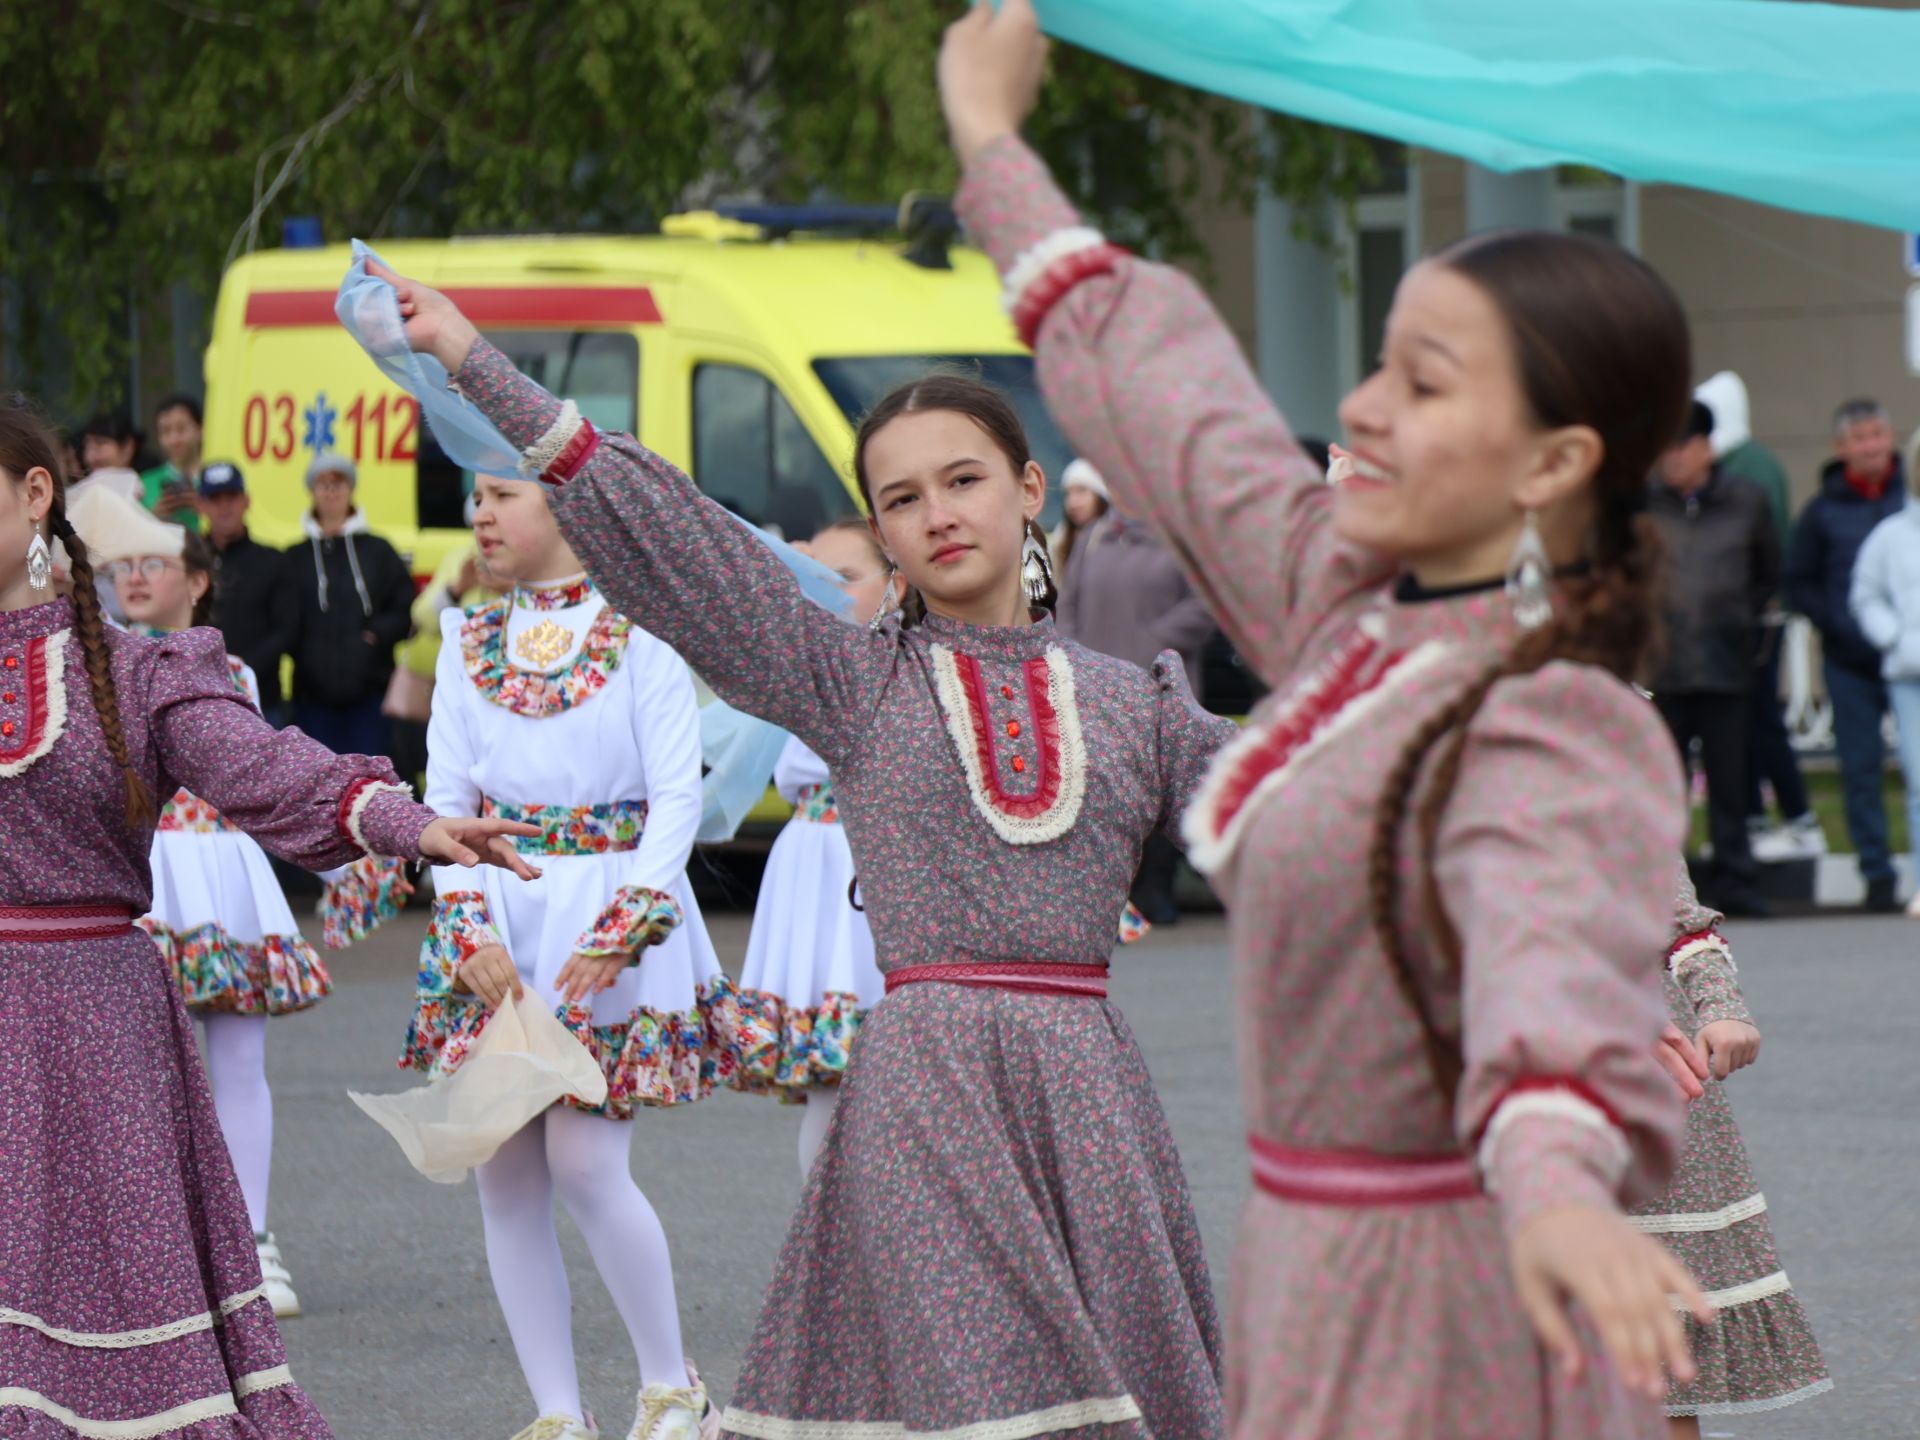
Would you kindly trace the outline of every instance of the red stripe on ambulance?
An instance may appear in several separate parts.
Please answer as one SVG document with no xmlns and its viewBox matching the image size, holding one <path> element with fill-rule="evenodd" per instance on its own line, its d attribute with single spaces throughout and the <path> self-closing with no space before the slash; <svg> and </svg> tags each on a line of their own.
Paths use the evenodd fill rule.
<svg viewBox="0 0 1920 1440">
<path fill-rule="evenodd" d="M 492 288 L 451 289 L 446 293 L 475 325 L 514 327 L 568 326 L 573 327 L 663 323 L 661 314 L 648 287 L 504 287 Z M 248 296 L 244 322 L 250 329 L 336 325 L 334 290 L 304 290 L 300 291 L 257 291 Z"/>
</svg>

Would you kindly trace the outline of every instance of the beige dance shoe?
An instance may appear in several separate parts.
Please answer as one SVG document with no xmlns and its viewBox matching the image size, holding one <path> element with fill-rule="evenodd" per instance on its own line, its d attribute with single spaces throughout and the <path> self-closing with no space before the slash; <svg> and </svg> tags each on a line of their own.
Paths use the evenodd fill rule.
<svg viewBox="0 0 1920 1440">
<path fill-rule="evenodd" d="M 704 1386 L 689 1366 L 689 1384 L 684 1387 L 672 1387 L 665 1384 L 648 1385 L 639 1392 L 637 1416 L 626 1440 L 707 1440 L 707 1419 L 712 1418 L 712 1435 L 718 1435 L 718 1417 L 710 1403 Z"/>
<path fill-rule="evenodd" d="M 268 1232 L 256 1237 L 257 1257 L 263 1280 L 263 1290 L 276 1319 L 298 1317 L 301 1313 L 300 1303 L 272 1234 Z"/>
<path fill-rule="evenodd" d="M 599 1433 L 589 1416 L 584 1422 L 569 1415 L 556 1413 L 541 1416 L 528 1427 L 517 1433 L 511 1440 L 598 1440 Z"/>
</svg>

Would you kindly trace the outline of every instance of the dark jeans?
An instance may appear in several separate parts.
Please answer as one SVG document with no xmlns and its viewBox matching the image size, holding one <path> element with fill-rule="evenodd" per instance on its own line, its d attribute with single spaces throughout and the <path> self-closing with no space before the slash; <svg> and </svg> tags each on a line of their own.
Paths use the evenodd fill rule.
<svg viewBox="0 0 1920 1440">
<path fill-rule="evenodd" d="M 391 756 L 391 723 L 381 711 L 382 698 L 376 695 L 350 706 L 323 705 L 297 700 L 293 702 L 293 723 L 312 738 L 336 753 Z"/>
<path fill-rule="evenodd" d="M 1770 785 L 1785 821 L 1805 816 L 1811 808 L 1795 751 L 1790 740 L 1779 695 L 1779 681 L 1783 631 L 1777 628 L 1772 631 L 1762 663 L 1756 668 L 1749 714 L 1749 778 L 1747 788 L 1747 816 L 1763 818 L 1766 812 L 1762 781 Z"/>
<path fill-rule="evenodd" d="M 1862 877 L 1869 883 L 1891 880 L 1894 874 L 1889 847 L 1889 825 L 1884 803 L 1885 747 L 1882 726 L 1889 703 L 1887 688 L 1879 673 L 1865 672 L 1827 660 L 1822 667 L 1831 703 L 1844 792 L 1847 827 L 1857 854 Z"/>
<path fill-rule="evenodd" d="M 1749 696 L 1745 694 L 1684 694 L 1665 692 L 1656 701 L 1685 762 L 1695 738 L 1700 741 L 1708 798 L 1709 832 L 1713 847 L 1714 872 L 1729 886 L 1745 888 L 1757 878 L 1757 866 L 1752 856 L 1746 822 L 1748 718 Z"/>
</svg>

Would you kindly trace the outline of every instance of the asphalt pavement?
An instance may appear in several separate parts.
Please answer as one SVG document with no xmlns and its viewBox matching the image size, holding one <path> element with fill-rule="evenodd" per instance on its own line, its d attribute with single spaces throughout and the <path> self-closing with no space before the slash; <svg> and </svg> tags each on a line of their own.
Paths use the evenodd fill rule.
<svg viewBox="0 0 1920 1440">
<path fill-rule="evenodd" d="M 314 1012 L 273 1022 L 268 1053 L 277 1113 L 271 1219 L 306 1312 L 283 1326 L 296 1374 L 346 1440 L 505 1440 L 533 1417 L 488 1280 L 473 1184 L 437 1186 L 412 1171 L 393 1142 L 346 1099 L 345 1090 L 397 1090 L 418 1081 L 393 1067 L 407 1018 L 423 912 L 418 908 L 363 948 L 332 958 L 337 993 Z M 1920 922 L 1841 916 L 1732 926 L 1740 975 L 1765 1037 L 1760 1063 L 1733 1081 L 1733 1096 L 1788 1270 L 1810 1313 L 1838 1386 L 1834 1394 L 1785 1411 L 1706 1423 L 1707 1435 L 1756 1440 L 1904 1440 L 1920 1434 L 1920 1082 L 1913 1060 L 1920 1000 Z M 674 1251 L 686 1345 L 719 1397 L 729 1394 L 798 1191 L 795 1108 L 726 1093 L 636 1122 L 632 1169 L 662 1217 Z M 1113 993 L 1135 1028 L 1163 1098 L 1194 1191 L 1218 1289 L 1224 1292 L 1236 1214 L 1247 1186 L 1231 1045 L 1224 922 L 1207 916 L 1161 932 L 1117 955 Z M 561 1218 L 573 1286 L 576 1343 L 586 1395 L 612 1437 L 633 1417 L 633 1360 L 624 1332 L 574 1230 Z M 736 973 L 747 935 L 743 915 L 708 916 L 724 964 Z"/>
</svg>

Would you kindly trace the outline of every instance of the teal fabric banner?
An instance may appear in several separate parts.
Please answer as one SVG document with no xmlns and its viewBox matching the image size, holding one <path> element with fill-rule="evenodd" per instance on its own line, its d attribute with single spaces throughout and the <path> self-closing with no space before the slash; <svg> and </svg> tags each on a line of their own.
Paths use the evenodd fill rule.
<svg viewBox="0 0 1920 1440">
<path fill-rule="evenodd" d="M 1594 166 L 1633 180 L 1699 187 L 1790 209 L 1900 229 L 1920 229 L 1920 12 L 1775 0 L 1034 0 L 1044 27 L 1053 37 L 1176 81 L 1266 108 L 1452 153 L 1502 172 L 1571 162 Z"/>
</svg>

